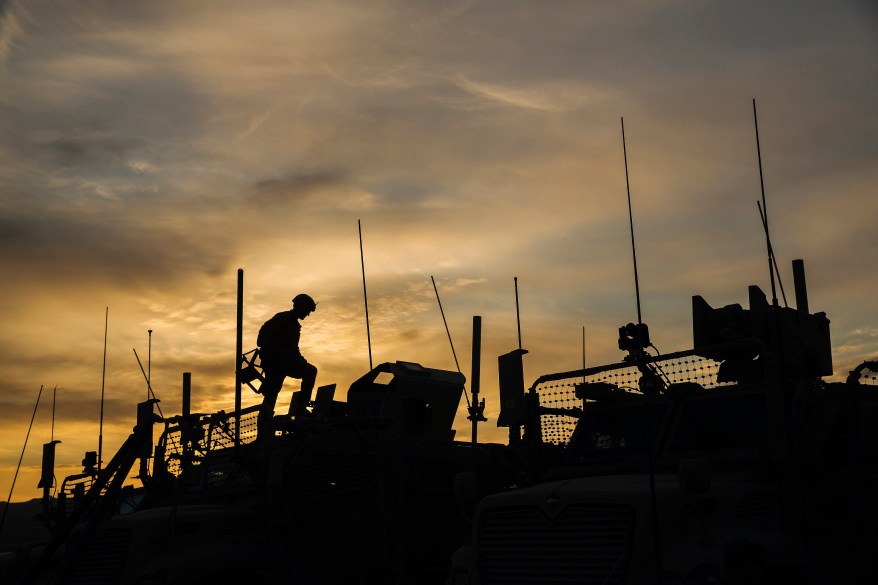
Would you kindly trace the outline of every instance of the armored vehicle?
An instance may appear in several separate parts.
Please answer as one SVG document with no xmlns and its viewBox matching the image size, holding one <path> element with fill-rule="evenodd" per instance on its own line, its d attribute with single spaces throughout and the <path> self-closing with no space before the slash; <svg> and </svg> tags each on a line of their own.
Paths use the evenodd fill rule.
<svg viewBox="0 0 878 585">
<path fill-rule="evenodd" d="M 868 360 L 852 370 L 845 381 L 829 381 L 833 371 L 826 314 L 808 312 L 802 264 L 797 267 L 797 308 L 780 307 L 755 286 L 749 288 L 749 309 L 736 304 L 714 309 L 702 297 L 693 297 L 693 349 L 659 356 L 642 322 L 620 328 L 619 348 L 628 354 L 620 363 L 542 376 L 525 392 L 521 372 L 522 349 L 501 357 L 501 424 L 510 428 L 510 446 L 518 463 L 516 488 L 478 498 L 484 480 L 476 473 L 461 474 L 458 485 L 472 528 L 468 541 L 455 554 L 449 582 L 454 585 L 543 584 L 873 583 L 878 582 L 878 505 L 878 390 L 874 385 L 878 362 Z"/>
<path fill-rule="evenodd" d="M 97 468 L 94 455 L 83 460 L 83 472 L 63 480 L 57 500 L 47 498 L 43 518 L 55 533 L 50 543 L 2 573 L 10 582 L 115 584 L 247 582 L 258 583 L 350 583 L 451 584 L 560 583 L 629 584 L 652 583 L 875 583 L 878 469 L 878 397 L 874 385 L 878 361 L 863 362 L 843 381 L 833 381 L 828 318 L 808 311 L 803 273 L 797 269 L 797 308 L 782 307 L 751 285 L 747 310 L 737 304 L 715 309 L 700 297 L 693 297 L 693 349 L 659 355 L 643 322 L 620 327 L 619 349 L 628 353 L 620 363 L 542 376 L 525 391 L 521 348 L 499 358 L 501 411 L 497 423 L 509 429 L 509 445 L 455 442 L 452 424 L 466 382 L 462 374 L 399 361 L 379 365 L 351 385 L 345 403 L 335 399 L 335 386 L 318 387 L 315 399 L 295 394 L 288 413 L 276 415 L 266 440 L 256 440 L 258 406 L 206 414 L 189 412 L 189 378 L 184 374 L 182 415 L 163 417 L 154 399 L 138 405 L 136 427 L 105 468 Z M 257 388 L 262 378 L 258 350 L 240 354 L 237 382 Z M 124 486 L 137 461 L 142 489 Z M 42 484 L 52 486 L 50 465 Z"/>
<path fill-rule="evenodd" d="M 465 383 L 463 374 L 424 367 L 411 361 L 380 364 L 351 385 L 345 402 L 334 399 L 334 386 L 319 387 L 313 401 L 295 395 L 289 413 L 274 416 L 272 437 L 256 440 L 258 405 L 236 411 L 201 414 L 188 412 L 188 389 L 185 383 L 183 415 L 165 418 L 154 413 L 155 399 L 138 405 L 138 425 L 106 467 L 97 472 L 90 457 L 83 473 L 64 480 L 56 503 L 47 507 L 45 518 L 54 529 L 54 537 L 19 578 L 21 583 L 182 584 L 242 581 L 249 583 L 443 583 L 451 554 L 465 535 L 468 526 L 458 513 L 453 490 L 455 474 L 489 466 L 502 446 L 455 442 L 452 424 Z M 239 379 L 258 388 L 261 373 L 257 350 L 243 355 Z M 124 482 L 138 460 L 143 489 L 124 488 Z"/>
</svg>

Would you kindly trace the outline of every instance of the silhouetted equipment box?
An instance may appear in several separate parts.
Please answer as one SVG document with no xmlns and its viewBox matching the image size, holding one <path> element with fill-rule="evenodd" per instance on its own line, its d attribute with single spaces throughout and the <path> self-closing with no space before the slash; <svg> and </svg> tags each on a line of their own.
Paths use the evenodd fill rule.
<svg viewBox="0 0 878 585">
<path fill-rule="evenodd" d="M 97 451 L 86 451 L 84 457 L 82 461 L 83 470 L 83 474 L 88 475 L 97 475 L 98 455 Z"/>
<path fill-rule="evenodd" d="M 629 323 L 619 328 L 619 333 L 618 346 L 620 350 L 627 351 L 641 351 L 650 346 L 651 344 L 649 336 L 648 326 L 644 323 Z"/>
<path fill-rule="evenodd" d="M 693 335 L 694 349 L 699 355 L 720 361 L 737 362 L 753 361 L 758 357 L 762 347 L 771 347 L 779 361 L 786 367 L 797 369 L 808 375 L 827 376 L 832 374 L 831 344 L 828 320 L 824 312 L 811 314 L 788 307 L 772 306 L 758 286 L 749 286 L 749 309 L 744 309 L 736 303 L 715 310 L 700 296 L 693 296 Z"/>
<path fill-rule="evenodd" d="M 526 417 L 526 410 L 524 393 L 523 356 L 528 350 L 518 349 L 498 357 L 498 365 L 500 398 L 501 406 L 497 421 L 497 427 L 512 427 L 524 425 Z"/>
<path fill-rule="evenodd" d="M 744 349 L 737 347 L 716 350 L 716 346 L 745 341 L 751 337 L 751 331 L 748 311 L 738 304 L 727 305 L 721 308 L 714 309 L 700 296 L 692 296 L 693 322 L 693 348 L 701 355 L 720 361 L 736 357 L 746 357 L 753 360 L 758 354 L 754 348 L 747 348 L 748 355 L 743 356 Z"/>
<path fill-rule="evenodd" d="M 365 416 L 386 417 L 397 421 L 405 431 L 418 432 L 430 437 L 451 440 L 455 432 L 452 427 L 466 379 L 461 373 L 423 367 L 417 363 L 397 361 L 396 363 L 383 363 L 353 383 L 348 391 L 348 416 Z"/>
<path fill-rule="evenodd" d="M 42 463 L 41 478 L 38 484 L 37 488 L 53 488 L 54 482 L 55 446 L 62 442 L 57 440 L 53 440 L 43 445 Z"/>
<path fill-rule="evenodd" d="M 153 432 L 155 417 L 153 405 L 159 400 L 154 398 L 137 404 L 137 427 L 148 430 L 142 431 L 144 434 L 144 456 L 149 457 L 154 443 Z"/>
<path fill-rule="evenodd" d="M 333 417 L 342 416 L 347 405 L 343 402 L 335 401 L 334 396 L 336 388 L 336 384 L 331 384 L 318 387 L 316 393 L 316 397 L 313 402 L 313 408 L 312 412 L 316 415 L 322 417 Z"/>
</svg>

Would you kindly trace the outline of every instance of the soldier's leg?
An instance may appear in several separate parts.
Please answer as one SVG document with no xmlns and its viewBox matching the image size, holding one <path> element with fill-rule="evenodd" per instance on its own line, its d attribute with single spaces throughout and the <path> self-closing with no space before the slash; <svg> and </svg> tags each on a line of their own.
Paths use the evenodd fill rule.
<svg viewBox="0 0 878 585">
<path fill-rule="evenodd" d="M 264 370 L 265 376 L 265 380 L 261 388 L 263 399 L 257 419 L 257 438 L 260 439 L 272 436 L 273 432 L 272 421 L 277 398 L 286 377 L 282 370 L 276 370 L 272 368 Z"/>
<path fill-rule="evenodd" d="M 317 368 L 304 360 L 300 360 L 290 364 L 287 374 L 290 377 L 301 379 L 301 387 L 299 392 L 294 392 L 291 403 L 291 413 L 297 416 L 308 415 L 306 407 L 312 399 L 312 395 L 316 380 Z"/>
<path fill-rule="evenodd" d="M 315 386 L 317 373 L 317 368 L 310 363 L 306 363 L 302 369 L 301 374 L 301 390 L 304 396 L 309 400 L 311 400 L 314 386 Z"/>
</svg>

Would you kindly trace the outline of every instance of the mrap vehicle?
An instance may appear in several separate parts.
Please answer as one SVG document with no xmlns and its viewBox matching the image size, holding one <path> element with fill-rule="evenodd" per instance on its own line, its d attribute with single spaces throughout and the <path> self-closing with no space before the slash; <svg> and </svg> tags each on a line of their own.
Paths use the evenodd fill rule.
<svg viewBox="0 0 878 585">
<path fill-rule="evenodd" d="M 715 309 L 699 296 L 693 297 L 693 350 L 654 356 L 646 324 L 630 324 L 620 329 L 619 348 L 628 354 L 620 363 L 539 377 L 525 393 L 522 375 L 522 349 L 500 357 L 502 409 L 498 424 L 510 427 L 510 444 L 518 469 L 515 488 L 484 495 L 491 480 L 481 473 L 465 473 L 457 478 L 458 502 L 473 526 L 469 539 L 454 555 L 449 581 L 452 585 L 555 584 L 605 585 L 747 583 L 878 583 L 878 388 L 874 387 L 878 361 L 866 361 L 852 370 L 845 381 L 824 380 L 833 373 L 828 318 L 808 311 L 803 266 L 796 267 L 797 308 L 780 307 L 751 285 L 748 310 L 736 304 Z"/>
<path fill-rule="evenodd" d="M 101 472 L 95 469 L 94 455 L 84 460 L 85 472 L 64 479 L 57 500 L 48 500 L 44 518 L 54 532 L 52 540 L 11 567 L 0 567 L 3 582 L 62 584 L 177 584 L 243 582 L 254 584 L 444 583 L 450 558 L 469 528 L 457 509 L 453 487 L 456 474 L 490 466 L 504 446 L 455 441 L 452 424 L 466 381 L 462 374 L 399 361 L 380 364 L 350 385 L 346 401 L 334 400 L 334 386 L 319 387 L 314 401 L 296 395 L 290 414 L 275 415 L 271 434 L 257 441 L 258 405 L 233 412 L 188 413 L 188 391 L 184 391 L 184 414 L 165 418 L 154 413 L 154 399 L 140 404 L 133 432 Z M 252 383 L 262 377 L 257 356 L 252 352 L 243 355 L 239 379 Z M 123 486 L 138 460 L 143 489 Z"/>
</svg>

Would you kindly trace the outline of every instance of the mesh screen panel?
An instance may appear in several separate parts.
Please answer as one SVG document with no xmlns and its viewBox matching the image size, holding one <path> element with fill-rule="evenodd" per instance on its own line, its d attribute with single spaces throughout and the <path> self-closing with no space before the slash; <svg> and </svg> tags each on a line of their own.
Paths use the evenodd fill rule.
<svg viewBox="0 0 878 585">
<path fill-rule="evenodd" d="M 866 369 L 860 372 L 859 383 L 863 385 L 878 386 L 878 372 L 874 371 L 870 369 Z"/>
<path fill-rule="evenodd" d="M 189 421 L 184 422 L 178 417 L 169 422 L 159 442 L 164 448 L 164 464 L 168 472 L 176 477 L 185 479 L 180 487 L 183 491 L 200 491 L 221 489 L 235 485 L 249 485 L 253 480 L 242 465 L 246 458 L 234 453 L 236 425 L 239 429 L 240 445 L 245 452 L 250 450 L 255 442 L 257 434 L 257 420 L 259 405 L 241 411 L 239 416 L 221 411 L 210 415 L 192 415 Z"/>
<path fill-rule="evenodd" d="M 558 409 L 582 409 L 583 401 L 575 396 L 575 386 L 579 384 L 600 382 L 613 384 L 622 390 L 636 391 L 641 374 L 635 365 L 623 363 L 581 370 L 566 377 L 559 377 L 537 383 L 535 387 L 540 399 L 540 406 Z M 716 382 L 719 362 L 696 355 L 691 352 L 683 352 L 669 356 L 660 357 L 653 363 L 667 383 L 698 383 L 707 389 L 728 384 Z M 576 410 L 569 415 L 554 413 L 541 415 L 543 442 L 559 445 L 567 444 L 578 420 Z"/>
</svg>

